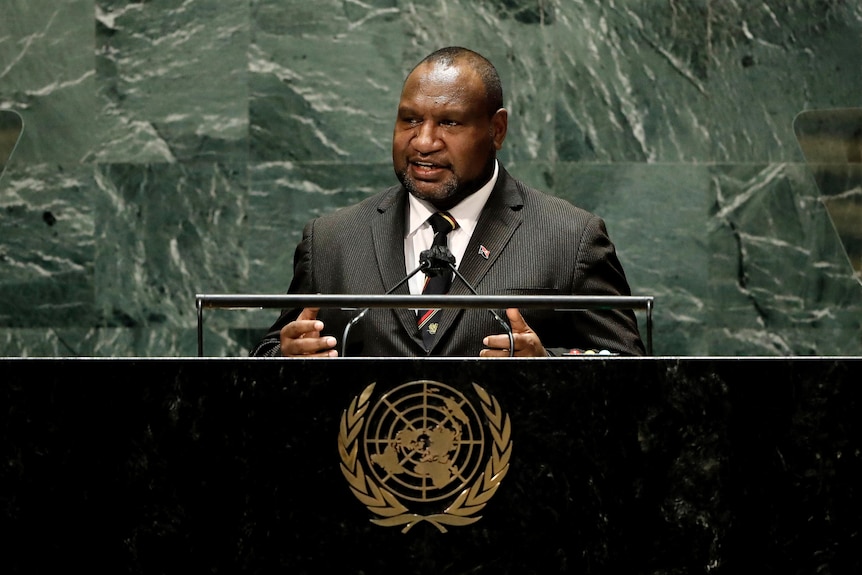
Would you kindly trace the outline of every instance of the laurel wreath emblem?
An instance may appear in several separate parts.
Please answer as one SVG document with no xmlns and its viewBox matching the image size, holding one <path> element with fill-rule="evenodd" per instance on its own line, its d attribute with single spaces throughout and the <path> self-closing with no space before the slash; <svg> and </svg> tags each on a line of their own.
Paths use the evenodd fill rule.
<svg viewBox="0 0 862 575">
<path fill-rule="evenodd" d="M 443 533 L 447 532 L 446 526 L 462 526 L 474 523 L 480 519 L 476 514 L 483 509 L 499 487 L 508 470 L 512 451 L 511 424 L 508 415 L 504 415 L 498 402 L 480 386 L 473 382 L 473 387 L 482 402 L 482 409 L 488 420 L 493 440 L 493 446 L 483 473 L 470 486 L 463 489 L 453 502 L 440 513 L 425 515 L 412 512 L 390 491 L 380 486 L 367 475 L 359 458 L 358 438 L 363 427 L 371 395 L 376 384 L 372 382 L 353 400 L 341 417 L 338 445 L 341 462 L 340 467 L 355 497 L 377 516 L 371 522 L 381 526 L 403 526 L 402 534 L 417 524 L 426 521 L 434 525 Z"/>
</svg>

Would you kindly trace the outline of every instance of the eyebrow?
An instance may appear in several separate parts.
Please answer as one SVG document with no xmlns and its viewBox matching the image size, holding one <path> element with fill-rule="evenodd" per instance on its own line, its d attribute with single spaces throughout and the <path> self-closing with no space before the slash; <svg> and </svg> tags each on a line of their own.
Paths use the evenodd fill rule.
<svg viewBox="0 0 862 575">
<path fill-rule="evenodd" d="M 443 108 L 432 110 L 431 114 L 437 116 L 454 116 L 463 117 L 471 114 L 468 106 L 460 105 L 454 106 L 449 105 Z M 397 109 L 398 115 L 407 114 L 419 114 L 417 107 L 409 104 L 400 104 Z M 424 112 L 422 115 L 426 115 Z"/>
</svg>

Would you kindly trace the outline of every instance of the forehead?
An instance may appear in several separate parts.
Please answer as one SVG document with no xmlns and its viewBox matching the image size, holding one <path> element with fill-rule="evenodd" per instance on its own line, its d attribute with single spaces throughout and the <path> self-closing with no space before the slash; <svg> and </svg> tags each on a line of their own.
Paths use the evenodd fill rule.
<svg viewBox="0 0 862 575">
<path fill-rule="evenodd" d="M 412 72 L 405 82 L 401 96 L 401 105 L 421 105 L 435 107 L 455 107 L 466 108 L 483 105 L 484 88 L 478 74 L 467 65 L 456 63 L 450 65 L 439 63 L 430 63 L 422 64 Z"/>
</svg>

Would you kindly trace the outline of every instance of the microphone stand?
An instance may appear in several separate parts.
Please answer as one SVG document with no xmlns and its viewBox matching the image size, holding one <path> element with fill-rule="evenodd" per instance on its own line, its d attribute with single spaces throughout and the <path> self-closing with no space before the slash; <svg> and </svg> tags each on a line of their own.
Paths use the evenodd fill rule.
<svg viewBox="0 0 862 575">
<path fill-rule="evenodd" d="M 367 307 L 362 310 L 349 321 L 345 327 L 342 338 L 342 357 L 346 357 L 347 337 L 352 327 L 356 325 L 369 310 L 370 308 Z M 385 295 L 390 295 L 399 287 L 405 283 L 417 273 L 427 267 L 425 261 L 420 261 L 420 265 L 410 272 L 401 280 L 398 283 L 385 293 Z"/>
<path fill-rule="evenodd" d="M 431 277 L 444 274 L 451 270 L 474 295 L 480 295 L 455 267 L 455 258 L 447 246 L 437 245 L 420 253 L 420 265 L 384 294 L 389 295 L 421 270 L 428 276 Z M 370 308 L 366 308 L 351 319 L 345 327 L 342 339 L 342 357 L 346 357 L 347 337 L 353 326 L 357 324 Z M 514 357 L 514 337 L 510 326 L 492 309 L 487 309 L 501 326 L 508 336 L 509 342 L 509 357 Z"/>
<path fill-rule="evenodd" d="M 455 259 L 447 246 L 441 245 L 437 245 L 428 250 L 424 250 L 420 255 L 420 267 L 425 263 L 428 269 L 426 273 L 429 275 L 440 275 L 451 270 L 471 292 L 474 295 L 479 295 L 470 283 L 460 273 L 455 266 Z M 510 326 L 492 309 L 487 309 L 502 327 L 507 334 L 509 339 L 509 354 L 511 358 L 514 353 L 514 340 L 513 333 Z"/>
</svg>

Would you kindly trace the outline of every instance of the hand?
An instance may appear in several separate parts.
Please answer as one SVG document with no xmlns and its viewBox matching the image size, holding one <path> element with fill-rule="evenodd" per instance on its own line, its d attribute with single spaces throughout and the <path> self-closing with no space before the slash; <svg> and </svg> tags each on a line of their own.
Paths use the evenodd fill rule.
<svg viewBox="0 0 862 575">
<path fill-rule="evenodd" d="M 334 348 L 337 342 L 335 337 L 329 336 L 321 337 L 320 333 L 324 328 L 324 323 L 316 318 L 320 308 L 304 308 L 297 319 L 284 326 L 280 332 L 280 350 L 282 355 L 286 357 L 338 357 L 338 352 Z"/>
<path fill-rule="evenodd" d="M 510 308 L 505 311 L 513 333 L 514 347 L 514 357 L 546 357 L 547 353 L 538 336 L 526 323 L 517 308 Z M 509 339 L 508 334 L 497 334 L 485 337 L 482 344 L 487 348 L 480 351 L 480 357 L 509 357 Z"/>
</svg>

